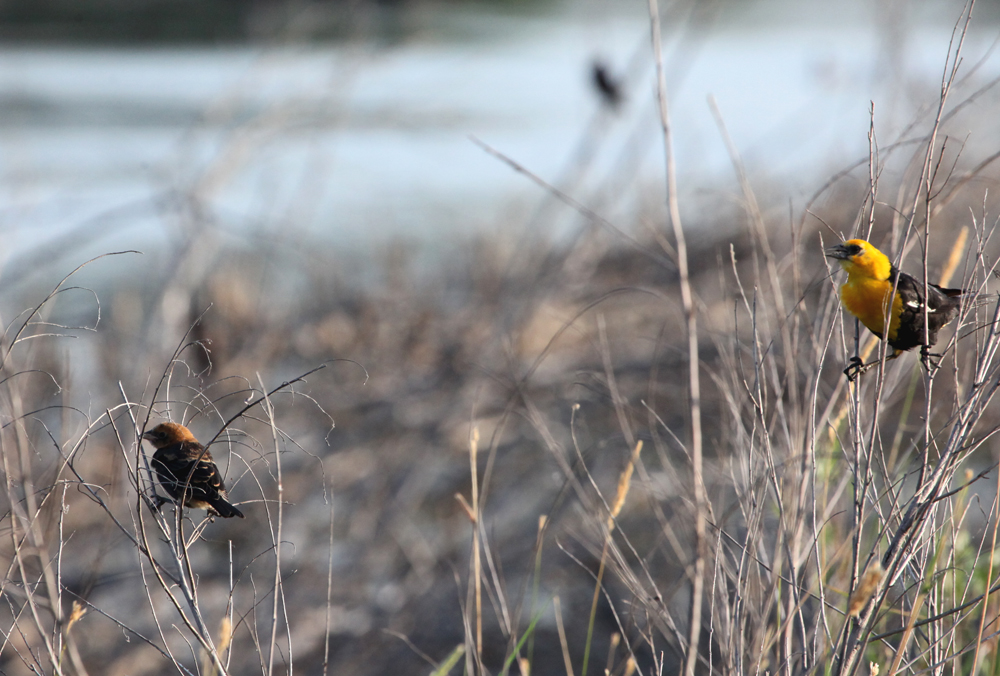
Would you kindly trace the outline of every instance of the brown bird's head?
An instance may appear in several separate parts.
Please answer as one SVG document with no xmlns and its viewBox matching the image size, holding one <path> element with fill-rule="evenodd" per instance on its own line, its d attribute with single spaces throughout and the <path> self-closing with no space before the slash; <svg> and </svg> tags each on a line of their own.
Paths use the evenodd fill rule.
<svg viewBox="0 0 1000 676">
<path fill-rule="evenodd" d="M 191 432 L 185 427 L 177 423 L 169 422 L 164 422 L 149 430 L 142 435 L 142 438 L 150 441 L 154 448 L 158 449 L 183 442 L 193 442 L 197 443 L 197 440 Z"/>
</svg>

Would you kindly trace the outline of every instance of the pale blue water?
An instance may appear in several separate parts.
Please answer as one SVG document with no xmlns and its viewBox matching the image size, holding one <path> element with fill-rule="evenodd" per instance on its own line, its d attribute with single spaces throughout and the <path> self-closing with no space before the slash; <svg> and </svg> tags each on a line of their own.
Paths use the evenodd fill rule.
<svg viewBox="0 0 1000 676">
<path fill-rule="evenodd" d="M 5 260 L 45 247 L 73 229 L 87 234 L 73 254 L 150 246 L 179 226 L 171 194 L 194 194 L 204 215 L 231 235 L 261 230 L 289 237 L 302 232 L 335 238 L 346 250 L 369 247 L 398 236 L 419 240 L 456 238 L 525 221 L 542 195 L 536 186 L 475 146 L 468 137 L 475 135 L 552 183 L 564 178 L 588 131 L 597 128 L 592 169 L 566 188 L 584 204 L 610 182 L 630 142 L 636 147 L 635 178 L 626 180 L 607 214 L 627 226 L 639 202 L 662 184 L 662 150 L 653 101 L 653 75 L 646 16 L 640 10 L 616 11 L 569 3 L 554 17 L 472 17 L 476 37 L 419 36 L 394 47 L 362 42 L 310 47 L 128 50 L 114 49 L 0 48 L 0 241 Z M 730 161 L 705 99 L 713 94 L 752 174 L 787 188 L 789 199 L 802 199 L 836 169 L 868 153 L 869 102 L 874 100 L 880 141 L 889 143 L 921 104 L 933 103 L 954 18 L 945 13 L 912 21 L 896 51 L 898 70 L 887 68 L 890 40 L 865 2 L 832 17 L 828 10 L 815 19 L 725 14 L 705 30 L 667 35 L 668 75 L 683 191 L 735 189 Z M 598 54 L 618 73 L 628 73 L 628 101 L 616 114 L 604 112 L 589 83 L 589 64 Z M 988 53 L 995 30 L 979 26 L 965 46 L 968 67 Z M 1000 75 L 1000 57 L 989 55 L 966 92 Z M 975 136 L 969 153 L 997 141 L 995 123 L 966 130 Z M 980 112 L 995 110 L 995 96 L 980 103 Z"/>
</svg>

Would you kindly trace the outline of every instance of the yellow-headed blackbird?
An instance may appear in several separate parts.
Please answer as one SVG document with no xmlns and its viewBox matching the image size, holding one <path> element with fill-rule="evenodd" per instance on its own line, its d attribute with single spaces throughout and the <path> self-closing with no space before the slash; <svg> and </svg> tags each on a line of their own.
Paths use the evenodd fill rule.
<svg viewBox="0 0 1000 676">
<path fill-rule="evenodd" d="M 896 268 L 884 254 L 868 242 L 860 239 L 853 239 L 827 249 L 824 255 L 838 260 L 841 266 L 848 274 L 848 279 L 840 288 L 841 303 L 846 310 L 856 317 L 873 333 L 893 347 L 893 354 L 888 358 L 895 358 L 903 351 L 920 346 L 922 359 L 927 365 L 929 358 L 928 348 L 936 343 L 938 331 L 958 314 L 964 290 L 950 289 L 931 284 L 927 284 L 926 315 L 926 337 L 925 332 L 925 311 L 924 284 Z M 853 357 L 852 364 L 845 371 L 850 379 L 872 364 L 863 365 L 858 357 Z M 885 325 L 887 317 L 889 321 L 888 330 Z"/>
<path fill-rule="evenodd" d="M 227 518 L 244 516 L 240 510 L 228 502 L 228 495 L 223 481 L 209 451 L 203 447 L 186 427 L 177 423 L 165 422 L 146 432 L 142 438 L 148 440 L 157 449 L 150 461 L 164 490 L 176 501 L 182 501 L 185 507 L 207 510 L 209 514 Z"/>
</svg>

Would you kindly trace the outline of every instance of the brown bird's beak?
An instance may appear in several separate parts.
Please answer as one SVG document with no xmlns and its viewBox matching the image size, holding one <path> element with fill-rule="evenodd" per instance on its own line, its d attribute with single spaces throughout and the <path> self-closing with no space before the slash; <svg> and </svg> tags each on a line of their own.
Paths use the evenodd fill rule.
<svg viewBox="0 0 1000 676">
<path fill-rule="evenodd" d="M 152 430 L 149 430 L 144 433 L 141 438 L 144 439 L 153 441 L 152 433 L 153 434 Z"/>
<path fill-rule="evenodd" d="M 846 260 L 851 257 L 845 244 L 838 244 L 838 245 L 825 249 L 825 256 L 831 258 L 842 260 Z"/>
</svg>

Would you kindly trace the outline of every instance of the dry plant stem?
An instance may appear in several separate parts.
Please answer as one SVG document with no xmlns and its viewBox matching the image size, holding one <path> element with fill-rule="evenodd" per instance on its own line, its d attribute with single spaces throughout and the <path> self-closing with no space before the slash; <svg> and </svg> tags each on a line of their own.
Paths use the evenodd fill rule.
<svg viewBox="0 0 1000 676">
<path fill-rule="evenodd" d="M 762 277 L 756 263 L 756 253 L 759 249 L 763 254 L 770 291 L 768 298 L 771 302 L 783 344 L 784 370 L 780 376 L 772 366 L 770 370 L 771 379 L 788 394 L 788 407 L 779 406 L 778 414 L 788 422 L 788 431 L 793 439 L 802 439 L 806 434 L 805 420 L 799 415 L 785 416 L 785 411 L 801 412 L 799 372 L 796 362 L 798 333 L 792 330 L 798 315 L 787 310 L 785 300 L 787 283 L 783 282 L 779 272 L 774 251 L 770 243 L 766 225 L 737 147 L 728 133 L 725 123 L 714 97 L 710 96 L 708 102 L 727 148 L 743 194 L 745 207 L 754 244 L 755 278 Z M 791 493 L 787 509 L 782 503 L 780 488 L 775 483 L 775 494 L 786 532 L 783 536 L 787 543 L 784 554 L 789 571 L 788 577 L 795 580 L 800 578 L 801 566 L 807 558 L 802 548 L 807 521 L 801 516 L 815 509 L 815 502 L 810 509 L 809 501 L 814 475 L 809 472 L 808 454 L 803 453 L 798 475 L 798 490 Z M 787 617 L 796 616 L 798 621 L 785 623 L 784 643 L 785 661 L 790 664 L 796 651 L 792 647 L 794 630 L 798 627 L 802 646 L 808 643 L 806 634 L 809 623 L 803 612 L 803 605 L 798 585 L 792 585 L 787 600 Z M 773 469 L 771 475 L 775 478 L 779 477 L 769 436 L 765 435 L 763 440 L 766 445 L 767 458 Z M 757 403 L 765 401 L 761 389 L 763 375 L 756 371 Z M 793 280 L 798 280 L 798 260 L 793 233 Z M 802 653 L 803 669 L 810 669 L 810 654 Z M 794 281 L 791 297 L 799 297 L 799 283 Z M 757 336 L 756 313 L 752 313 L 755 319 L 754 335 Z M 758 350 L 758 341 L 754 341 L 754 350 Z M 761 424 L 766 428 L 766 421 L 762 417 Z M 776 569 L 775 574 L 780 576 L 780 569 Z"/>
<path fill-rule="evenodd" d="M 152 495 L 152 502 L 146 502 L 151 506 L 157 504 L 160 500 L 156 489 L 156 485 L 148 458 L 142 450 L 140 439 L 141 428 L 138 423 L 133 409 L 130 405 L 128 411 L 132 424 L 132 428 L 135 432 L 134 444 L 136 444 L 137 454 L 142 460 L 141 464 L 145 472 L 147 484 Z M 140 478 L 140 463 L 137 461 L 132 472 L 134 485 L 136 489 L 136 511 L 140 510 L 145 494 L 141 488 L 142 484 Z M 123 383 L 119 381 L 118 386 L 124 405 L 129 406 L 129 401 Z M 120 440 L 121 436 L 115 424 L 116 437 Z M 130 461 L 126 454 L 126 462 Z"/>
<path fill-rule="evenodd" d="M 276 529 L 271 531 L 274 535 L 273 549 L 274 553 L 274 574 L 272 596 L 271 632 L 269 646 L 267 672 L 269 676 L 273 674 L 275 654 L 277 642 L 279 602 L 283 613 L 286 629 L 290 628 L 287 615 L 287 605 L 284 601 L 284 590 L 281 574 L 281 553 L 284 507 L 283 479 L 281 463 L 281 450 L 279 446 L 277 429 L 274 423 L 274 409 L 259 373 L 258 378 L 263 396 L 263 403 L 271 429 L 275 453 L 277 502 Z M 291 673 L 293 661 L 291 637 L 289 634 L 286 646 L 288 652 L 286 669 Z"/>
<path fill-rule="evenodd" d="M 701 609 L 704 589 L 707 509 L 703 472 L 698 334 L 696 317 L 689 276 L 686 242 L 681 221 L 677 193 L 676 170 L 672 144 L 672 135 L 662 54 L 661 30 L 657 0 L 649 0 L 651 33 L 657 76 L 657 89 L 661 124 L 663 130 L 667 180 L 667 199 L 675 241 L 683 310 L 686 317 L 691 436 L 691 452 L 695 514 L 695 545 L 688 644 L 684 672 L 688 676 L 693 676 L 697 665 L 701 631 Z"/>
<path fill-rule="evenodd" d="M 612 543 L 612 535 L 614 531 L 617 517 L 623 507 L 630 488 L 632 475 L 642 449 L 643 441 L 639 440 L 635 444 L 634 450 L 628 464 L 620 475 L 614 503 L 610 507 L 609 514 L 606 524 L 607 533 L 605 537 L 598 569 L 587 628 L 587 632 L 581 676 L 587 675 L 594 626 L 598 602 L 602 588 L 603 580 L 609 548 Z"/>
<path fill-rule="evenodd" d="M 587 628 L 587 632 L 584 650 L 583 664 L 581 668 L 581 676 L 587 676 L 592 639 L 597 607 L 601 592 L 609 547 L 611 543 L 611 534 L 609 533 L 605 540 L 602 550 L 595 585 Z"/>
<path fill-rule="evenodd" d="M 992 531 L 986 582 L 987 591 L 983 596 L 976 642 L 976 648 L 972 667 L 969 673 L 975 674 L 979 673 L 980 657 L 989 604 L 990 589 L 993 583 L 993 574 L 995 562 L 998 527 L 1000 527 L 1000 469 L 997 473 L 997 481 L 992 508 L 994 523 Z"/>
<path fill-rule="evenodd" d="M 878 367 L 873 399 L 868 446 L 862 432 L 861 383 L 856 380 L 850 384 L 851 437 L 853 481 L 852 518 L 852 555 L 850 577 L 848 588 L 851 593 L 855 592 L 864 566 L 863 539 L 868 492 L 874 480 L 872 469 L 872 457 L 878 436 L 878 424 L 882 390 L 884 382 L 884 368 L 888 350 L 886 341 L 879 341 L 877 345 L 878 351 Z M 870 110 L 869 147 L 869 193 L 865 206 L 868 212 L 866 239 L 871 237 L 878 194 L 878 147 L 874 127 L 874 111 L 873 106 Z M 843 664 L 849 642 L 853 619 L 848 617 L 842 630 L 838 664 Z M 861 355 L 860 321 L 854 319 L 854 355 Z M 884 320 L 888 325 L 888 305 Z M 897 291 L 894 284 L 892 295 Z"/>
<path fill-rule="evenodd" d="M 916 490 L 906 509 L 882 559 L 883 568 L 887 571 L 874 602 L 870 603 L 851 633 L 847 657 L 837 673 L 845 674 L 854 673 L 860 666 L 860 655 L 871 638 L 870 633 L 889 588 L 914 554 L 914 544 L 920 542 L 930 525 L 928 519 L 938 502 L 949 494 L 945 489 L 965 451 L 975 426 L 981 417 L 985 408 L 1000 388 L 1000 382 L 996 378 L 995 358 L 1000 348 L 1000 304 L 993 315 L 990 332 L 981 349 L 970 389 L 960 406 L 936 465 L 924 484 Z M 993 381 L 987 383 L 988 376 Z"/>
<path fill-rule="evenodd" d="M 323 676 L 327 676 L 329 665 L 331 634 L 330 630 L 332 605 L 333 581 L 334 539 L 334 533 L 335 517 L 333 496 L 331 494 L 330 499 L 329 532 L 327 582 L 327 591 L 324 636 Z"/>
<path fill-rule="evenodd" d="M 67 467 L 73 474 L 79 485 L 104 511 L 111 521 L 136 547 L 137 552 L 145 553 L 143 546 L 138 542 L 133 534 L 115 517 L 110 508 L 96 488 L 87 482 L 77 471 L 73 465 L 72 460 L 83 443 L 101 423 L 101 418 L 88 425 L 86 431 L 74 447 L 67 454 L 63 455 L 63 463 L 57 474 L 57 478 L 62 472 Z M 69 651 L 70 659 L 76 661 L 78 657 L 73 657 L 76 650 L 72 635 L 67 630 L 67 647 Z M 105 413 L 110 425 L 116 429 L 116 438 L 121 439 L 121 435 L 117 433 L 113 411 L 109 408 Z M 148 642 L 146 638 L 111 618 L 123 628 L 143 640 Z M 131 413 L 133 409 L 132 405 L 126 403 L 122 405 Z M 77 673 L 83 673 L 82 665 L 75 665 Z M 158 647 L 154 645 L 156 649 L 169 658 L 174 659 Z M 182 671 L 189 673 L 181 667 L 175 660 L 175 665 Z M 98 609 L 94 609 L 106 616 L 108 615 Z M 62 559 L 61 554 L 57 558 L 57 563 Z M 127 457 L 124 447 L 122 449 L 123 455 Z M 154 565 L 159 565 L 154 558 L 153 561 Z M 160 572 L 165 572 L 161 565 Z M 57 582 L 60 589 L 62 582 Z M 54 438 L 52 443 L 56 443 Z"/>
<path fill-rule="evenodd" d="M 945 287 L 949 286 L 962 256 L 965 251 L 965 247 L 967 242 L 969 227 L 964 225 L 960 230 L 952 246 L 949 256 L 938 280 L 938 285 Z"/>
<path fill-rule="evenodd" d="M 337 362 L 348 362 L 359 366 L 365 374 L 366 383 L 369 375 L 366 370 L 354 360 L 348 359 L 332 359 L 290 380 L 283 382 L 269 391 L 262 386 L 260 398 L 254 399 L 248 403 L 235 414 L 226 420 L 218 432 L 205 444 L 206 448 L 211 446 L 235 421 L 241 418 L 249 411 L 257 406 L 266 404 L 270 412 L 269 398 L 296 383 L 304 382 L 307 377 L 326 368 L 331 364 Z"/>
<path fill-rule="evenodd" d="M 64 291 L 75 289 L 80 287 L 63 288 L 67 281 L 82 269 L 91 263 L 106 257 L 121 255 L 130 253 L 141 254 L 141 252 L 133 250 L 126 250 L 117 252 L 106 253 L 88 260 L 78 266 L 64 277 L 53 289 L 30 313 L 9 341 L 7 351 L 0 356 L 0 372 L 2 372 L 13 349 L 19 342 L 42 336 L 27 336 L 23 338 L 21 336 L 41 310 L 53 298 Z M 0 339 L 4 342 L 8 342 L 5 330 Z M 99 323 L 100 319 L 99 304 L 97 322 Z M 58 336 L 63 334 L 43 334 L 50 336 Z M 96 330 L 97 323 L 90 330 Z"/>
<path fill-rule="evenodd" d="M 154 513 L 166 500 L 158 496 L 156 488 L 157 483 L 154 479 L 151 468 L 142 448 L 141 435 L 148 426 L 150 417 L 153 412 L 151 406 L 146 411 L 146 416 L 141 426 L 137 422 L 134 413 L 130 412 L 135 432 L 136 453 L 142 456 L 149 487 L 153 496 L 152 501 L 147 500 L 147 504 Z M 189 326 L 175 347 L 167 367 L 162 373 L 152 394 L 152 401 L 156 403 L 161 388 L 165 387 L 169 391 L 173 368 L 189 345 L 188 338 L 203 318 L 206 310 L 193 322 Z M 139 463 L 137 462 L 134 471 L 134 479 L 137 492 L 137 503 L 145 499 L 145 493 L 140 488 Z M 119 388 L 126 403 L 128 398 L 119 382 Z M 211 446 L 211 441 L 206 447 Z"/>
<path fill-rule="evenodd" d="M 169 526 L 166 519 L 154 511 L 154 522 L 167 545 L 176 574 L 170 575 L 152 553 L 143 510 L 137 505 L 136 513 L 137 527 L 137 539 L 141 542 L 140 553 L 149 560 L 152 572 L 189 632 L 194 635 L 203 650 L 209 655 L 221 675 L 228 673 L 213 643 L 210 631 L 198 606 L 196 578 L 190 559 L 189 552 L 190 543 L 185 537 L 183 525 L 183 508 L 178 504 L 173 524 Z M 184 348 L 187 334 L 185 334 L 171 361 L 172 366 Z M 133 470 L 137 491 L 142 495 L 139 479 L 139 462 Z M 167 368 L 154 393 L 154 401 L 161 385 L 167 380 L 171 367 Z M 151 610 L 155 613 L 155 605 L 147 587 L 147 595 Z M 138 431 L 136 436 L 137 452 L 142 454 Z M 195 528 L 192 540 L 196 539 L 201 530 Z M 167 644 L 161 628 L 161 639 Z M 179 590 L 183 603 L 174 590 Z M 184 604 L 188 607 L 190 614 L 184 610 Z"/>
<path fill-rule="evenodd" d="M 228 543 L 229 560 L 228 573 L 229 571 L 228 613 L 224 616 L 224 620 L 228 622 L 226 629 L 228 632 L 228 641 L 226 645 L 220 647 L 220 652 L 225 652 L 226 662 L 226 668 L 229 668 L 232 658 L 233 653 L 232 649 L 232 641 L 235 624 L 234 621 L 234 604 L 235 586 L 233 556 L 233 543 L 230 539 Z"/>
<path fill-rule="evenodd" d="M 565 668 L 567 676 L 574 676 L 571 657 L 565 631 L 561 610 L 560 598 L 556 595 L 553 599 L 553 604 L 558 634 L 563 655 Z"/>
<path fill-rule="evenodd" d="M 40 613 L 39 605 L 36 601 L 34 591 L 28 583 L 32 576 L 26 570 L 26 545 L 29 541 L 33 550 L 38 552 L 40 543 L 34 540 L 33 525 L 36 521 L 37 513 L 29 505 L 27 511 L 22 510 L 18 501 L 11 500 L 10 508 L 15 518 L 12 523 L 28 524 L 22 533 L 16 528 L 10 528 L 10 537 L 15 559 L 13 563 L 24 586 L 25 598 L 37 632 L 42 641 L 54 673 L 63 674 L 58 660 L 59 648 L 53 644 Z M 15 452 L 22 465 L 17 475 L 23 488 L 25 500 L 34 493 L 28 471 L 23 465 L 24 456 L 21 452 L 28 441 L 22 438 L 21 425 L 16 425 L 14 430 L 18 440 Z M 9 453 L 2 445 L 2 437 L 0 437 L 0 451 L 6 483 L 5 488 L 7 495 L 17 495 L 16 490 L 12 482 L 13 472 L 7 456 L 15 454 Z M 57 625 L 61 622 L 61 604 L 50 608 Z M 38 562 L 45 568 L 48 556 Z M 18 408 L 16 400 L 13 405 Z"/>
<path fill-rule="evenodd" d="M 65 495 L 69 482 L 61 478 L 67 467 L 85 489 L 95 495 L 93 488 L 85 483 L 72 465 L 72 458 L 97 423 L 91 423 L 76 446 L 65 456 L 56 439 L 49 433 L 49 438 L 63 460 L 51 482 L 51 487 L 62 486 L 60 491 L 53 490 L 39 503 L 35 503 L 33 471 L 30 465 L 30 458 L 25 459 L 19 452 L 20 466 L 19 475 L 22 487 L 28 491 L 23 500 L 29 509 L 19 521 L 26 524 L 19 546 L 31 545 L 30 551 L 38 561 L 50 611 L 54 621 L 52 632 L 60 662 L 67 652 L 77 673 L 86 673 L 79 655 L 75 639 L 69 630 L 73 623 L 80 615 L 72 615 L 66 620 L 62 610 L 62 565 L 65 541 L 63 534 L 65 507 Z M 42 511 L 47 501 L 55 494 L 61 495 L 58 522 L 59 535 L 54 556 L 55 561 L 54 570 L 48 551 L 44 530 L 40 528 L 44 515 Z M 20 397 L 14 396 L 9 407 L 17 412 L 16 420 L 22 420 Z M 14 427 L 17 447 L 24 452 L 21 424 Z M 15 551 L 16 556 L 4 579 L 11 580 L 11 569 L 16 563 L 20 570 L 22 562 L 19 551 Z M 25 589 L 29 599 L 33 599 L 34 591 L 25 583 Z M 35 623 L 41 636 L 45 629 Z M 6 454 L 4 454 L 4 468 L 8 467 Z M 22 511 L 12 507 L 12 512 L 16 514 Z M 97 495 L 96 500 L 103 505 L 103 501 Z M 12 536 L 19 532 L 13 527 Z M 0 451 L 4 447 L 0 438 Z M 26 517 L 27 513 L 33 514 L 31 518 Z M 1 591 L 7 584 L 1 584 Z"/>
<path fill-rule="evenodd" d="M 542 555 L 545 538 L 545 533 L 548 520 L 547 515 L 540 515 L 539 520 L 535 546 L 534 568 L 532 579 L 532 587 L 530 605 L 530 613 L 531 617 L 536 618 L 538 593 L 540 584 Z M 527 655 L 526 661 L 529 664 L 533 663 L 535 634 L 533 630 L 528 638 Z"/>
<path fill-rule="evenodd" d="M 475 657 L 478 673 L 483 673 L 482 656 L 483 641 L 482 636 L 482 585 L 480 545 L 480 531 L 479 527 L 481 516 L 479 511 L 478 464 L 478 452 L 479 432 L 478 427 L 473 427 L 470 433 L 469 441 L 471 482 L 471 495 L 472 501 L 471 508 L 473 516 L 473 546 L 472 575 L 474 587 L 474 602 L 476 626 L 476 636 Z"/>
<path fill-rule="evenodd" d="M 486 579 L 485 570 L 489 570 L 492 587 L 488 583 L 485 590 L 493 608 L 501 629 L 506 635 L 511 636 L 516 632 L 511 619 L 511 615 L 506 592 L 502 578 L 502 571 L 498 566 L 498 556 L 492 549 L 480 517 L 477 524 L 480 531 L 480 541 L 482 545 L 482 556 L 485 560 L 486 568 L 481 573 L 482 579 Z M 480 498 L 479 505 L 479 510 L 482 514 L 483 503 Z"/>
<path fill-rule="evenodd" d="M 144 511 L 137 507 L 136 537 L 140 554 L 148 559 L 157 581 L 166 593 L 187 628 L 195 635 L 203 650 L 209 655 L 220 674 L 226 674 L 227 670 L 213 644 L 209 630 L 197 602 L 196 575 L 191 564 L 189 548 L 199 536 L 203 527 L 197 527 L 189 540 L 183 532 L 183 509 L 177 506 L 174 523 L 169 528 L 163 519 L 155 519 L 161 535 L 168 544 L 177 574 L 170 574 L 151 552 Z M 283 585 L 281 581 L 281 556 L 280 549 L 283 506 L 280 454 L 278 450 L 277 430 L 274 426 L 274 413 L 270 398 L 274 394 L 326 367 L 329 361 L 268 391 L 262 385 L 259 391 L 260 395 L 240 409 L 238 414 L 228 419 L 209 444 L 213 443 L 221 433 L 252 408 L 259 405 L 264 408 L 271 427 L 276 451 L 278 503 L 276 520 L 271 513 L 268 501 L 264 502 L 275 555 L 274 596 L 271 617 L 270 645 L 267 664 L 261 664 L 262 670 L 273 672 L 277 638 L 279 602 L 288 627 L 287 607 L 283 602 Z M 141 488 L 139 462 L 132 471 L 141 500 L 148 500 Z M 188 346 L 186 333 L 171 360 L 171 366 L 176 363 L 181 352 Z M 153 400 L 157 402 L 157 394 L 164 383 L 168 381 L 169 367 L 154 392 Z M 175 594 L 175 589 L 179 589 L 186 605 L 190 608 L 190 615 L 183 610 L 182 604 Z M 155 616 L 155 606 L 147 588 L 150 607 Z M 289 664 L 292 659 L 290 641 L 287 647 Z M 140 430 L 143 426 L 138 425 L 133 416 L 135 429 Z M 167 644 L 161 628 L 161 639 Z M 155 487 L 155 482 L 150 478 L 150 485 Z M 145 455 L 138 451 L 146 461 Z M 149 472 L 148 461 L 145 466 Z"/>
<path fill-rule="evenodd" d="M 614 601 L 608 592 L 602 588 L 602 592 L 618 628 L 618 632 L 627 632 L 630 625 L 638 631 L 642 641 L 648 644 L 651 649 L 655 647 L 655 642 L 650 633 L 644 632 L 642 628 L 636 627 L 630 623 L 623 622 L 622 617 L 615 606 Z M 627 562 L 622 555 L 622 551 L 613 545 L 609 549 L 616 574 L 627 576 Z M 581 569 L 587 569 L 583 562 L 561 544 L 557 544 L 560 550 Z M 626 646 L 630 656 L 635 657 L 633 645 L 627 641 Z M 596 581 L 596 576 L 591 571 L 591 575 Z M 630 552 L 634 552 L 634 548 L 630 548 Z M 634 578 L 629 583 L 636 582 Z"/>
<path fill-rule="evenodd" d="M 593 222 L 609 230 L 639 252 L 662 265 L 671 266 L 671 260 L 660 255 L 645 246 L 610 221 L 591 209 L 585 206 L 543 179 L 516 161 L 477 138 L 473 136 L 469 139 L 486 152 L 500 160 L 517 172 L 523 174 L 538 185 Z"/>
<path fill-rule="evenodd" d="M 181 573 L 175 582 L 182 590 L 192 609 L 192 615 L 199 631 L 186 622 L 202 643 L 205 650 L 212 655 L 214 662 L 221 673 L 226 673 L 216 650 L 205 645 L 211 643 L 211 637 L 206 633 L 203 637 L 199 632 L 207 629 L 197 605 L 196 592 L 190 581 L 197 579 L 191 566 L 188 550 L 202 530 L 196 529 L 190 541 L 186 541 L 183 534 L 181 517 L 182 509 L 177 508 L 177 520 L 171 533 L 164 529 L 161 523 L 161 531 L 170 543 L 175 543 L 171 548 L 175 553 L 175 562 L 182 566 Z M 274 597 L 271 618 L 271 637 L 268 664 L 261 667 L 273 669 L 273 662 L 277 639 L 277 627 L 278 605 L 283 596 L 283 586 L 280 581 L 281 558 L 279 545 L 281 541 L 282 505 L 282 492 L 280 458 L 279 452 L 278 462 L 278 533 L 274 536 L 272 544 L 275 552 L 275 578 Z M 285 383 L 269 392 L 262 387 L 260 391 L 262 396 L 243 408 L 241 413 L 245 413 L 251 407 L 259 404 L 264 407 L 271 425 L 276 449 L 277 449 L 277 432 L 273 422 L 273 410 L 270 400 L 270 395 L 301 379 L 301 377 Z M 153 558 L 153 567 L 162 585 L 161 569 Z M 268 508 L 269 531 L 274 533 L 270 512 Z M 282 610 L 286 613 L 285 622 L 287 626 L 287 607 L 282 602 Z M 288 649 L 288 660 L 292 659 L 290 643 Z M 168 594 L 178 607 L 172 593 L 167 590 Z M 236 418 L 227 421 L 227 425 L 231 424 Z M 186 615 L 182 611 L 181 616 L 187 621 Z"/>
<path fill-rule="evenodd" d="M 929 372 L 925 378 L 924 444 L 921 450 L 920 473 L 914 495 L 883 559 L 883 566 L 887 572 L 880 590 L 856 624 L 848 620 L 851 630 L 845 633 L 837 666 L 839 674 L 854 674 L 860 668 L 865 647 L 888 589 L 900 568 L 910 556 L 911 543 L 920 542 L 934 513 L 933 506 L 948 479 L 952 476 L 963 442 L 971 433 L 985 391 L 974 389 L 960 409 L 945 448 L 941 452 L 935 469 L 928 478 L 926 472 L 930 465 L 929 451 L 932 445 L 931 418 L 933 374 Z M 968 31 L 974 2 L 969 2 L 963 10 L 964 26 L 956 25 L 949 48 L 935 120 L 927 140 L 920 180 L 921 189 L 915 195 L 904 241 L 913 227 L 919 198 L 923 195 L 925 220 L 930 217 L 936 171 L 934 164 L 934 151 L 948 95 L 956 78 L 965 37 Z M 885 346 L 883 343 L 871 424 L 870 449 L 874 450 L 877 438 L 878 412 L 884 378 Z M 860 546 L 860 529 L 863 519 L 856 522 L 855 564 L 852 589 L 861 557 Z M 927 272 L 927 246 L 930 223 L 925 221 L 923 265 L 926 298 Z M 866 463 L 866 491 L 869 479 L 870 463 Z M 980 373 L 983 366 L 985 352 L 980 352 Z M 855 393 L 855 412 L 860 411 L 859 402 Z M 859 501 L 855 503 L 855 510 L 863 509 Z M 861 492 L 857 499 L 864 500 L 865 492 Z M 981 382 L 977 373 L 974 383 Z M 993 387 L 986 399 L 992 398 Z M 898 650 L 905 650 L 905 642 Z"/>
<path fill-rule="evenodd" d="M 70 627 L 75 620 L 73 615 L 67 620 L 63 608 L 62 566 L 65 541 L 63 535 L 66 482 L 62 477 L 76 449 L 67 456 L 63 455 L 59 442 L 44 428 L 62 460 L 49 487 L 38 486 L 33 468 L 31 442 L 24 428 L 24 419 L 43 409 L 25 413 L 23 400 L 17 390 L 5 391 L 4 409 L 11 418 L 0 430 L 9 429 L 9 434 L 0 434 L 0 452 L 5 478 L 6 495 L 10 501 L 12 560 L 0 588 L 6 588 L 13 583 L 12 571 L 16 569 L 26 603 L 18 612 L 11 608 L 15 616 L 14 625 L 28 644 L 42 642 L 49 664 L 47 668 L 42 661 L 42 651 L 29 650 L 35 663 L 30 669 L 63 674 L 63 657 L 68 654 L 76 674 L 86 674 Z M 117 252 L 96 257 L 80 265 L 62 279 L 42 301 L 32 309 L 14 334 L 8 338 L 6 330 L 0 338 L 0 375 L 7 368 L 15 347 L 31 339 L 45 337 L 76 337 L 62 332 L 22 335 L 32 326 L 39 325 L 61 329 L 95 330 L 100 321 L 100 303 L 97 301 L 97 316 L 93 326 L 65 326 L 45 321 L 39 316 L 52 299 L 66 291 L 87 289 L 65 286 L 68 280 L 86 265 L 101 258 L 129 252 Z M 45 532 L 47 504 L 59 500 L 61 495 L 57 525 L 60 536 L 53 552 Z M 25 636 L 19 624 L 19 615 L 26 608 L 30 612 L 37 638 L 33 641 Z M 61 389 L 53 376 L 43 371 L 28 369 L 0 379 L 0 384 L 7 384 L 14 375 L 31 372 L 44 373 Z M 65 413 L 70 408 L 55 405 L 49 408 L 61 408 Z M 32 571 L 31 560 L 37 568 Z M 5 342 L 8 349 L 2 351 Z"/>
</svg>

